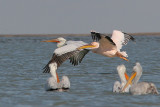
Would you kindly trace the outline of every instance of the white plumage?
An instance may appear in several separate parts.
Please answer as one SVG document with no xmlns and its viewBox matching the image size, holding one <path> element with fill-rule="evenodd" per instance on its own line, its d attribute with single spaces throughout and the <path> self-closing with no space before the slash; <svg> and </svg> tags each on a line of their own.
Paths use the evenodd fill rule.
<svg viewBox="0 0 160 107">
<path fill-rule="evenodd" d="M 57 68 L 56 69 L 65 61 L 68 59 L 70 59 L 70 62 L 74 65 L 78 65 L 78 63 L 82 63 L 81 62 L 84 57 L 89 51 L 90 50 L 84 49 L 78 50 L 77 48 L 81 46 L 88 44 L 82 41 L 67 41 L 63 38 L 61 37 L 56 39 L 44 41 L 45 42 L 57 42 L 57 46 L 58 48 L 54 50 L 54 51 L 53 55 L 51 59 L 48 63 L 44 68 L 44 73 L 49 73 L 50 71 L 49 65 L 53 63 L 56 63 L 57 64 Z"/>
<path fill-rule="evenodd" d="M 66 76 L 62 76 L 62 79 L 58 84 L 56 80 L 53 76 L 49 78 L 48 77 L 47 83 L 45 85 L 45 90 L 48 91 L 52 91 L 57 90 L 55 91 L 59 90 L 64 91 L 70 89 L 70 82 L 68 77 Z"/>
<path fill-rule="evenodd" d="M 70 81 L 68 77 L 66 76 L 62 76 L 62 80 L 60 82 L 61 88 L 64 89 L 69 89 L 70 87 Z"/>
<path fill-rule="evenodd" d="M 62 91 L 70 88 L 70 82 L 68 77 L 66 76 L 62 76 L 62 80 L 60 82 L 58 75 L 56 71 L 57 69 L 57 64 L 55 63 L 53 63 L 49 64 L 49 66 L 51 75 L 50 79 L 49 77 L 45 86 L 45 90 L 48 91 L 57 90 L 60 91 L 58 90 Z"/>
<path fill-rule="evenodd" d="M 48 77 L 47 83 L 45 85 L 45 89 L 46 91 L 53 90 L 57 90 L 59 87 L 57 82 L 57 78 L 56 80 L 53 76 L 49 78 Z"/>
<path fill-rule="evenodd" d="M 143 71 L 141 66 L 140 63 L 135 63 L 137 64 L 133 67 L 133 71 L 131 76 L 126 84 L 122 90 L 123 93 L 126 87 L 128 87 L 128 86 L 131 82 L 132 80 L 132 84 L 129 90 L 130 93 L 134 95 L 150 94 L 159 94 L 159 92 L 158 92 L 156 87 L 154 83 L 148 82 L 140 82 L 138 83 L 139 80 L 141 76 Z"/>
<path fill-rule="evenodd" d="M 128 76 L 126 72 L 126 69 L 124 65 L 121 65 L 117 66 L 117 71 L 120 78 L 121 82 L 117 81 L 115 81 L 113 88 L 112 92 L 113 90 L 113 92 L 120 93 L 123 88 L 127 82 L 127 80 L 125 76 Z M 131 86 L 129 86 L 123 91 L 125 92 L 129 92 L 129 87 Z"/>
<path fill-rule="evenodd" d="M 61 82 L 59 79 L 58 75 L 56 71 L 57 69 L 65 60 L 70 59 L 70 62 L 74 65 L 78 65 L 78 63 L 82 63 L 81 62 L 84 57 L 84 56 L 90 51 L 85 49 L 79 50 L 77 50 L 77 48 L 86 44 L 85 42 L 81 41 L 66 41 L 64 38 L 60 37 L 59 38 L 51 40 L 43 41 L 44 42 L 57 42 L 57 47 L 59 48 L 55 49 L 55 50 L 51 59 L 48 63 L 44 68 L 44 73 L 49 73 L 49 72 L 51 73 L 51 77 L 47 80 L 47 82 L 45 86 L 45 88 L 47 91 L 51 90 L 55 90 L 62 91 L 70 88 L 70 82 L 68 77 L 67 76 L 63 76 Z"/>
<path fill-rule="evenodd" d="M 56 63 L 53 63 L 49 64 L 49 65 L 51 76 L 55 78 L 55 79 L 57 83 L 57 74 L 56 76 L 57 64 Z"/>
<path fill-rule="evenodd" d="M 69 52 L 76 51 L 78 47 L 82 46 L 87 44 L 87 43 L 80 41 L 68 41 L 67 40 L 66 45 L 63 46 L 56 49 L 55 49 L 54 53 L 59 56 L 63 55 L 64 54 Z"/>
<path fill-rule="evenodd" d="M 95 41 L 90 44 L 79 47 L 79 49 L 84 49 L 89 48 L 93 51 L 92 52 L 108 57 L 119 57 L 127 61 L 129 60 L 125 57 L 128 57 L 127 53 L 124 51 L 121 52 L 120 50 L 122 47 L 122 46 L 127 44 L 129 40 L 135 41 L 134 40 L 134 38 L 130 35 L 126 33 L 120 31 L 114 30 L 111 38 L 108 36 L 107 35 L 98 33 L 94 31 L 91 31 L 91 35 L 93 40 Z"/>
<path fill-rule="evenodd" d="M 122 47 L 125 39 L 124 35 L 125 34 L 120 31 L 116 30 L 114 30 L 112 34 L 112 37 L 111 38 L 116 45 L 117 49 L 117 51 L 121 51 L 120 50 Z"/>
</svg>

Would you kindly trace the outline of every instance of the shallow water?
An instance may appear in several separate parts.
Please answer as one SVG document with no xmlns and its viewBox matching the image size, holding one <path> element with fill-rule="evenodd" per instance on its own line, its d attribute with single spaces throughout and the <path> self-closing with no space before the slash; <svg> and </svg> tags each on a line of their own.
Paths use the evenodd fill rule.
<svg viewBox="0 0 160 107">
<path fill-rule="evenodd" d="M 0 107 L 30 107 L 34 106 L 39 107 L 56 107 L 84 107 L 88 106 L 93 107 L 107 107 L 105 106 L 114 107 L 123 107 L 127 106 L 138 107 L 148 107 L 152 105 L 152 107 L 160 107 L 160 95 L 149 95 L 133 96 L 129 94 L 118 94 L 112 93 L 112 87 L 115 81 L 119 79 L 118 75 L 116 71 L 116 67 L 121 64 L 125 64 L 128 73 L 131 74 L 133 67 L 137 61 L 140 62 L 143 68 L 143 74 L 140 81 L 149 81 L 155 83 L 160 93 L 160 37 L 156 36 L 135 36 L 136 43 L 130 42 L 122 49 L 127 51 L 129 58 L 129 62 L 123 60 L 119 58 L 109 58 L 94 54 L 90 52 L 83 60 L 81 64 L 77 66 L 73 66 L 67 61 L 58 69 L 58 73 L 60 77 L 66 75 L 70 78 L 71 84 L 71 89 L 67 92 L 46 92 L 44 88 L 46 81 L 50 76 L 50 74 L 44 74 L 42 69 L 48 62 L 51 57 L 53 52 L 56 47 L 55 43 L 45 43 L 39 41 L 55 38 L 57 37 L 0 37 L 0 102 Z M 91 42 L 91 38 L 87 36 L 88 37 L 64 37 L 70 40 L 82 40 L 86 42 Z"/>
</svg>

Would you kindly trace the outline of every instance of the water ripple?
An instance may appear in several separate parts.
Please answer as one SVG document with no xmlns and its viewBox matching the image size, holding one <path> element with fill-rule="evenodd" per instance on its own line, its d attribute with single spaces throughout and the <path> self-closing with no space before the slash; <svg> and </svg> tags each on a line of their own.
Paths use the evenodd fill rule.
<svg viewBox="0 0 160 107">
<path fill-rule="evenodd" d="M 1 88 L 0 93 L 0 106 L 30 107 L 34 106 L 43 107 L 51 106 L 62 107 L 81 107 L 90 106 L 99 107 L 99 106 L 103 107 L 107 106 L 111 107 L 120 106 L 118 107 L 131 106 L 136 107 L 138 106 L 145 107 L 149 106 L 158 107 L 160 106 L 159 100 L 160 96 L 151 95 L 133 96 L 129 94 L 118 94 L 112 93 L 112 87 L 114 82 L 119 79 L 117 74 L 116 67 L 121 64 L 125 64 L 127 69 L 127 73 L 131 74 L 133 66 L 137 61 L 140 62 L 143 68 L 143 75 L 140 81 L 150 81 L 155 83 L 160 93 L 160 77 L 159 79 L 160 71 L 159 59 L 160 55 L 160 41 L 159 43 L 160 37 L 154 36 L 135 36 L 136 40 L 136 44 L 130 43 L 122 49 L 127 50 L 129 57 L 129 62 L 124 61 L 119 58 L 105 58 L 102 56 L 94 54 L 90 52 L 84 59 L 80 65 L 73 67 L 67 60 L 58 70 L 59 76 L 67 75 L 70 79 L 71 83 L 71 89 L 67 92 L 46 92 L 44 89 L 44 85 L 46 81 L 50 76 L 49 74 L 44 74 L 42 69 L 47 63 L 51 57 L 56 46 L 55 44 L 49 43 L 44 43 L 39 41 L 50 39 L 54 37 L 0 37 L 0 60 L 1 58 L 0 65 L 1 65 L 0 70 L 0 84 Z M 68 36 L 67 39 L 76 40 L 82 40 L 86 42 L 91 42 L 91 38 L 87 36 L 88 37 L 72 37 Z"/>
</svg>

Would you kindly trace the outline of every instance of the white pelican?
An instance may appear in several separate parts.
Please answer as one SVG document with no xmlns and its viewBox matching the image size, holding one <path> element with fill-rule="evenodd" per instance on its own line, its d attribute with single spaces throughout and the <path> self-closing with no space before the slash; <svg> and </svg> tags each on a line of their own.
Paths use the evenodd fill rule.
<svg viewBox="0 0 160 107">
<path fill-rule="evenodd" d="M 59 48 L 55 49 L 55 50 L 51 59 L 48 63 L 44 68 L 44 73 L 49 73 L 50 71 L 49 64 L 55 63 L 52 65 L 56 65 L 54 66 L 59 67 L 65 60 L 70 59 L 70 62 L 74 65 L 78 65 L 80 62 L 81 64 L 81 62 L 84 57 L 89 51 L 90 50 L 85 49 L 77 50 L 78 47 L 88 44 L 82 41 L 66 41 L 64 38 L 60 37 L 56 39 L 43 41 L 44 42 L 57 42 L 57 47 Z"/>
<path fill-rule="evenodd" d="M 51 77 L 47 80 L 47 82 L 45 86 L 45 90 L 48 91 L 55 91 L 53 90 L 58 91 L 65 91 L 69 89 L 70 89 L 70 82 L 68 77 L 66 76 L 62 76 L 62 80 L 59 82 L 57 82 L 56 78 L 54 78 L 53 76 Z"/>
<path fill-rule="evenodd" d="M 81 62 L 84 57 L 89 51 L 90 50 L 85 49 L 77 50 L 78 47 L 88 44 L 82 41 L 66 41 L 64 38 L 60 37 L 56 39 L 43 41 L 44 42 L 57 42 L 57 47 L 59 48 L 55 49 L 55 50 L 51 59 L 48 63 L 44 68 L 43 74 L 44 73 L 48 73 L 50 72 L 52 76 L 53 77 L 49 78 L 46 86 L 46 90 L 59 89 L 64 89 L 66 86 L 66 89 L 70 87 L 70 83 L 68 78 L 66 77 L 62 77 L 62 81 L 60 83 L 58 75 L 56 71 L 57 69 L 65 60 L 70 59 L 70 62 L 74 65 L 78 65 L 78 63 L 82 63 Z"/>
<path fill-rule="evenodd" d="M 122 92 L 124 91 L 127 86 L 128 88 L 128 86 L 131 82 L 132 80 L 132 84 L 129 90 L 130 93 L 134 95 L 148 94 L 152 93 L 150 94 L 159 94 L 156 87 L 154 83 L 148 82 L 140 82 L 138 83 L 139 80 L 142 74 L 142 70 L 143 71 L 141 66 L 140 63 L 135 63 L 137 64 L 133 67 L 133 71 L 131 76 L 126 84 L 122 90 Z"/>
<path fill-rule="evenodd" d="M 68 77 L 67 76 L 63 76 L 61 82 L 59 79 L 58 75 L 56 71 L 57 70 L 57 66 L 55 66 L 55 63 L 51 63 L 50 65 L 49 63 L 49 66 L 52 77 L 51 77 L 47 80 L 47 84 L 45 86 L 46 91 L 50 91 L 55 90 L 61 91 L 66 90 L 70 88 L 70 82 Z"/>
<path fill-rule="evenodd" d="M 92 39 L 95 41 L 99 41 L 97 42 L 93 42 L 90 44 L 82 46 L 77 49 L 80 49 L 91 48 L 93 53 L 96 53 L 104 56 L 111 57 L 119 57 L 127 61 L 129 60 L 125 57 L 129 57 L 128 56 L 125 51 L 120 52 L 120 50 L 122 47 L 122 46 L 127 44 L 129 40 L 135 41 L 134 40 L 134 38 L 128 34 L 117 30 L 114 30 L 111 38 L 108 36 L 104 34 L 102 34 L 92 31 L 91 32 Z"/>
<path fill-rule="evenodd" d="M 113 90 L 111 91 L 118 93 L 120 93 L 123 88 L 127 82 L 127 81 L 129 78 L 128 74 L 127 76 L 126 67 L 124 65 L 120 65 L 117 67 L 117 71 L 119 76 L 121 80 L 121 84 L 119 81 L 115 81 L 113 88 Z M 126 88 L 124 92 L 129 92 L 129 88 L 130 87 Z"/>
</svg>

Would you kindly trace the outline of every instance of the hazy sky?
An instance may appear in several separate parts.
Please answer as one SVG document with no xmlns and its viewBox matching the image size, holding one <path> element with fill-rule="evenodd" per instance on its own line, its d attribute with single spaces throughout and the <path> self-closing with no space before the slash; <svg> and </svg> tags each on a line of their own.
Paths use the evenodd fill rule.
<svg viewBox="0 0 160 107">
<path fill-rule="evenodd" d="M 104 33 L 111 33 L 113 29 L 122 30 L 128 32 L 160 32 L 160 0 L 0 0 L 0 34 L 22 34 L 27 33 L 34 34 L 39 33 L 37 34 L 43 33 L 47 34 L 60 33 L 90 33 L 91 29 Z"/>
</svg>

